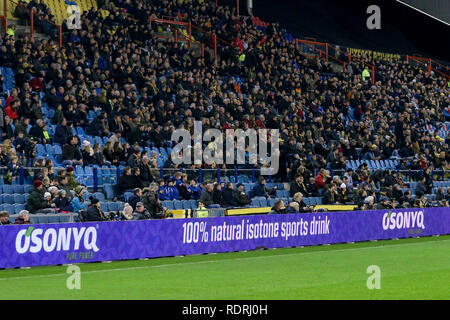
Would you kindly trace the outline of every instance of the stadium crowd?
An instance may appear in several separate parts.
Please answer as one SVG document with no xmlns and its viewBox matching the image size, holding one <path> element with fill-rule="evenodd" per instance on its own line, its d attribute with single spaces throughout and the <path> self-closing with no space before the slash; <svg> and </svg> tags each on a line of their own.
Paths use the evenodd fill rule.
<svg viewBox="0 0 450 320">
<path fill-rule="evenodd" d="M 218 128 L 227 134 L 227 129 L 280 129 L 280 168 L 273 180 L 289 183 L 292 203 L 276 202 L 271 213 L 312 211 L 301 198 L 322 196 L 324 204 L 354 203 L 363 210 L 431 206 L 424 195 L 430 193 L 433 186 L 432 170 L 442 169 L 450 173 L 449 135 L 445 140 L 429 127 L 442 128 L 445 121 L 444 110 L 449 109 L 450 95 L 448 81 L 437 74 L 430 74 L 404 61 L 369 61 L 376 65 L 375 84 L 363 74 L 364 65 L 354 60 L 344 71 L 320 59 L 308 59 L 276 22 L 264 27 L 254 25 L 250 16 L 237 16 L 234 8 L 205 1 L 188 0 L 99 1 L 99 10 L 93 8 L 81 16 L 81 30 L 66 30 L 64 46 L 60 49 L 54 39 L 37 41 L 28 37 L 5 35 L 0 38 L 0 66 L 14 69 L 15 87 L 7 93 L 0 109 L 1 152 L 0 159 L 6 181 L 17 179 L 19 167 L 32 164 L 37 168 L 27 210 L 31 213 L 47 210 L 88 212 L 88 220 L 105 220 L 97 199 L 83 200 L 84 187 L 73 177 L 74 165 L 125 165 L 115 191 L 119 196 L 131 191 L 134 195 L 123 210 L 122 219 L 162 218 L 165 211 L 160 201 L 179 199 L 195 199 L 208 208 L 250 206 L 252 196 L 275 197 L 275 190 L 266 187 L 262 177 L 248 195 L 241 184 L 205 179 L 200 183 L 197 177 L 189 177 L 180 169 L 233 169 L 235 165 L 174 165 L 169 157 L 163 167 L 179 170 L 164 179 L 160 177 L 156 154 L 142 151 L 144 147 L 170 147 L 172 131 L 183 128 L 193 133 L 194 120 L 201 121 L 203 129 Z M 171 39 L 161 43 L 156 36 L 162 30 L 149 25 L 149 15 L 155 17 L 168 16 L 191 22 L 206 31 L 193 31 L 193 38 L 210 45 L 211 33 L 233 45 L 219 45 L 220 60 L 216 65 L 209 49 L 202 58 L 194 50 Z M 409 186 L 401 173 L 389 170 L 370 171 L 365 162 L 356 170 L 349 169 L 348 160 L 364 160 L 403 159 L 397 169 L 421 171 L 414 197 L 401 189 Z M 37 160 L 34 153 L 37 144 L 61 144 L 63 170 L 55 171 L 53 161 Z M 81 127 L 89 135 L 109 138 L 104 146 L 81 140 L 71 132 L 74 127 Z M 27 7 L 52 20 L 51 11 L 42 0 L 28 2 Z M 436 199 L 441 206 L 449 206 L 450 189 L 439 191 Z M 261 168 L 248 160 L 254 156 L 246 152 L 247 164 L 237 166 L 241 169 Z M 42 113 L 42 102 L 55 111 L 51 120 Z M 49 123 L 57 126 L 53 137 L 46 131 Z M 92 110 L 101 114 L 90 122 L 87 114 Z M 105 18 L 102 10 L 109 10 Z"/>
</svg>

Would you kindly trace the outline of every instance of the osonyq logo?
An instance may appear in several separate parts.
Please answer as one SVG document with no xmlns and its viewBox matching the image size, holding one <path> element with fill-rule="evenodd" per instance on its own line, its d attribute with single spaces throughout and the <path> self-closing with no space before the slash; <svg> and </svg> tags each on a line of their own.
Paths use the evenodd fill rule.
<svg viewBox="0 0 450 320">
<path fill-rule="evenodd" d="M 69 228 L 61 228 L 57 229 L 51 228 L 44 230 L 39 228 L 35 229 L 32 227 L 20 230 L 17 234 L 15 245 L 17 253 L 22 254 L 29 252 L 32 253 L 38 253 L 42 251 L 42 249 L 46 252 L 60 251 L 79 250 L 82 244 L 86 250 L 92 250 L 95 252 L 100 251 L 96 244 L 97 238 L 97 231 L 95 227 L 83 227 L 79 228 L 75 227 Z"/>
<path fill-rule="evenodd" d="M 399 212 L 395 212 L 389 211 L 384 214 L 382 223 L 383 225 L 383 229 L 386 230 L 417 228 L 425 229 L 424 222 L 424 216 L 423 211 L 415 211 Z"/>
</svg>

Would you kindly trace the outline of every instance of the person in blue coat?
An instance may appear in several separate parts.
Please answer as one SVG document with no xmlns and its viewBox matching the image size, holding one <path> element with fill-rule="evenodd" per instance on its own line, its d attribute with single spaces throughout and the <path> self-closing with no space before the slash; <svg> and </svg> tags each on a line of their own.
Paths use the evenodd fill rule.
<svg viewBox="0 0 450 320">
<path fill-rule="evenodd" d="M 188 190 L 191 199 L 196 200 L 200 199 L 201 194 L 202 192 L 202 188 L 197 184 L 196 180 L 192 179 L 190 185 L 188 186 Z"/>
<path fill-rule="evenodd" d="M 73 212 L 78 213 L 83 210 L 87 210 L 88 206 L 88 202 L 83 200 L 83 193 L 85 189 L 81 186 L 77 186 L 74 190 L 76 195 L 75 196 L 72 200 L 71 205 L 71 210 L 69 211 Z"/>
</svg>

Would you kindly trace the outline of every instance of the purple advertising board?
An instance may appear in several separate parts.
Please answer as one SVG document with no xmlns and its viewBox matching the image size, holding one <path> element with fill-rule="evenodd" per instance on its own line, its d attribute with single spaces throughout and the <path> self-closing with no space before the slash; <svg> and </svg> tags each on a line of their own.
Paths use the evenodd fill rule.
<svg viewBox="0 0 450 320">
<path fill-rule="evenodd" d="M 119 260 L 251 250 L 263 247 L 272 248 L 303 246 L 423 236 L 450 234 L 450 208 L 426 208 L 424 209 L 408 209 L 372 211 L 326 212 L 306 214 L 262 215 L 191 219 L 179 219 L 109 222 L 0 226 L 0 268 L 77 263 L 111 260 Z"/>
</svg>

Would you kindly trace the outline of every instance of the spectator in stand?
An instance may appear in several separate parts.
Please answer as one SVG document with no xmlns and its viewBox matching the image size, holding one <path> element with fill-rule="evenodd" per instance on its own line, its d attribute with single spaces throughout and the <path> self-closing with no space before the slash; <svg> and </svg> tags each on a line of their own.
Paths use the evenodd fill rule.
<svg viewBox="0 0 450 320">
<path fill-rule="evenodd" d="M 323 169 L 320 169 L 318 174 L 315 179 L 315 185 L 318 191 L 322 190 L 325 186 L 326 188 L 326 170 L 322 168 Z"/>
<path fill-rule="evenodd" d="M 295 181 L 291 182 L 290 185 L 290 195 L 292 198 L 295 194 L 300 192 L 301 193 L 306 196 L 308 196 L 308 192 L 306 184 L 304 183 L 304 179 L 302 175 L 298 174 L 295 178 Z"/>
<path fill-rule="evenodd" d="M 62 158 L 61 158 L 64 165 L 69 165 L 73 166 L 78 165 L 83 165 L 83 160 L 82 155 L 79 148 L 79 141 L 77 136 L 71 136 L 68 141 L 63 147 L 62 152 Z"/>
<path fill-rule="evenodd" d="M 30 218 L 29 216 L 29 212 L 26 210 L 22 210 L 19 212 L 19 216 L 16 219 L 14 224 L 22 225 L 23 224 L 31 224 Z"/>
<path fill-rule="evenodd" d="M 293 195 L 293 202 L 297 203 L 298 207 L 297 213 L 298 212 L 302 212 L 301 213 L 314 211 L 312 206 L 305 205 L 307 204 L 303 201 L 303 194 L 300 192 L 298 192 Z"/>
<path fill-rule="evenodd" d="M 235 192 L 235 201 L 237 202 L 238 206 L 242 207 L 250 205 L 251 201 L 247 195 L 244 190 L 244 187 L 242 183 L 238 183 L 237 186 L 237 188 Z"/>
<path fill-rule="evenodd" d="M 151 215 L 147 209 L 145 208 L 143 203 L 142 202 L 138 202 L 136 205 L 136 208 L 133 213 L 133 220 L 144 220 L 151 219 Z"/>
<path fill-rule="evenodd" d="M 273 189 L 268 189 L 266 186 L 266 181 L 264 177 L 259 177 L 258 183 L 255 184 L 249 195 L 251 198 L 256 197 L 264 197 L 268 198 L 276 192 L 277 187 L 271 188 Z"/>
<path fill-rule="evenodd" d="M 9 219 L 10 216 L 9 215 L 7 211 L 1 211 L 0 214 L 0 226 L 3 225 L 10 225 L 11 223 Z"/>
<path fill-rule="evenodd" d="M 68 126 L 67 119 L 63 118 L 60 124 L 56 126 L 55 133 L 53 141 L 56 143 L 61 144 L 65 144 L 69 139 L 72 135 L 72 126 Z"/>
<path fill-rule="evenodd" d="M 142 197 L 143 193 L 142 194 L 142 189 L 138 188 L 135 188 L 133 192 L 133 194 L 128 200 L 129 205 L 132 206 L 133 210 L 136 210 L 136 205 L 137 203 L 142 201 Z"/>
<path fill-rule="evenodd" d="M 201 193 L 202 195 L 202 190 L 200 186 L 201 185 L 198 185 L 195 179 L 192 179 L 189 186 L 188 185 L 188 190 L 190 197 L 190 199 L 196 200 L 200 199 Z"/>
<path fill-rule="evenodd" d="M 277 200 L 269 213 L 270 214 L 286 214 L 287 212 L 287 210 L 283 201 L 284 200 L 278 199 L 280 200 Z"/>
<path fill-rule="evenodd" d="M 135 184 L 134 185 L 135 180 L 135 176 L 133 175 L 132 174 L 132 169 L 129 167 L 125 167 L 121 175 L 118 180 L 117 189 L 117 193 L 119 194 L 123 194 L 126 192 L 133 192 Z"/>
<path fill-rule="evenodd" d="M 75 195 L 71 202 L 71 212 L 80 213 L 78 212 L 83 211 L 87 210 L 88 206 L 88 201 L 83 200 L 83 194 L 85 190 L 85 188 L 81 186 L 78 186 L 74 188 Z"/>
<path fill-rule="evenodd" d="M 226 207 L 238 207 L 239 205 L 236 200 L 235 197 L 235 193 L 234 189 L 233 184 L 232 182 L 228 182 L 226 185 L 225 191 L 224 189 L 223 192 L 223 197 L 225 204 Z"/>
<path fill-rule="evenodd" d="M 205 189 L 203 189 L 201 194 L 200 201 L 204 204 L 206 208 L 220 208 L 220 204 L 216 203 L 214 203 L 213 193 L 214 189 L 214 185 L 212 183 L 208 183 Z"/>
<path fill-rule="evenodd" d="M 163 218 L 165 209 L 161 204 L 161 202 L 158 195 L 158 187 L 159 187 L 157 183 L 153 182 L 154 183 L 151 183 L 149 187 L 144 189 L 143 199 L 143 203 L 145 207 L 149 212 L 153 220 L 154 219 L 159 219 Z"/>
<path fill-rule="evenodd" d="M 71 207 L 71 201 L 68 197 L 67 199 L 67 193 L 65 190 L 61 190 L 60 189 L 59 194 L 54 201 L 55 206 L 59 211 L 60 212 L 69 212 Z"/>
<path fill-rule="evenodd" d="M 33 214 L 42 209 L 48 208 L 46 200 L 44 198 L 45 190 L 40 180 L 36 180 L 33 184 L 33 188 L 30 193 L 27 201 L 27 205 L 26 207 L 29 212 Z"/>
<path fill-rule="evenodd" d="M 100 201 L 92 196 L 88 199 L 90 199 L 91 203 L 86 211 L 86 215 L 85 220 L 88 221 L 103 221 L 107 220 L 100 208 Z"/>
<path fill-rule="evenodd" d="M 337 187 L 336 184 L 332 183 L 331 183 L 323 194 L 323 203 L 326 204 L 336 204 L 338 203 L 339 195 L 337 191 Z"/>
</svg>

